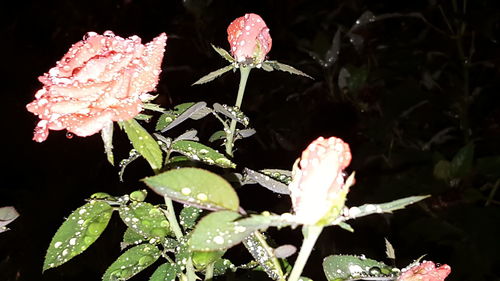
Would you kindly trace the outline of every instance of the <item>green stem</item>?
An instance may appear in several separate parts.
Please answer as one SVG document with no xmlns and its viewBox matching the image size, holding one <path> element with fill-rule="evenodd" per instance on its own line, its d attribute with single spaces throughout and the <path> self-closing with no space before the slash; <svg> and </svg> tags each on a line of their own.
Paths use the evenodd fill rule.
<svg viewBox="0 0 500 281">
<path fill-rule="evenodd" d="M 301 248 L 298 255 L 291 273 L 287 281 L 298 281 L 314 246 L 324 226 L 317 226 L 313 225 L 311 226 L 304 226 L 304 240 Z"/>
<path fill-rule="evenodd" d="M 166 215 L 171 227 L 173 232 L 177 239 L 178 240 L 182 238 L 184 236 L 175 215 L 175 211 L 173 205 L 172 200 L 166 196 L 164 196 L 164 200 L 167 208 L 167 212 L 165 212 Z"/>
<path fill-rule="evenodd" d="M 238 92 L 235 107 L 240 108 L 241 108 L 241 106 L 245 90 L 246 85 L 251 68 L 252 67 L 242 66 L 240 68 L 240 80 Z M 233 156 L 233 152 L 234 136 L 236 128 L 237 122 L 236 120 L 232 120 L 230 125 L 230 129 L 228 134 L 227 135 L 225 145 L 226 150 L 226 154 L 230 156 Z"/>
<path fill-rule="evenodd" d="M 167 210 L 165 214 L 167 218 L 170 223 L 170 226 L 175 235 L 177 239 L 177 240 L 181 240 L 184 236 L 177 219 L 175 213 L 175 211 L 173 205 L 172 200 L 166 196 L 164 196 L 164 200 L 167 208 Z M 195 281 L 197 280 L 197 276 L 196 276 L 194 267 L 192 263 L 191 257 L 187 259 L 186 266 L 186 271 L 187 281 Z"/>
<path fill-rule="evenodd" d="M 213 262 L 209 264 L 208 264 L 206 268 L 205 276 L 204 280 L 206 281 L 211 280 L 213 279 L 214 267 L 214 262 Z"/>
</svg>

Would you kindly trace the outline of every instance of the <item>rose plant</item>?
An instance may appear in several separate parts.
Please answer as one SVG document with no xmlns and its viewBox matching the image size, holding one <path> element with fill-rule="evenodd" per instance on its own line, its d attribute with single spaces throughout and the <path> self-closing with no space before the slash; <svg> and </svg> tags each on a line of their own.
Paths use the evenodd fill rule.
<svg viewBox="0 0 500 281">
<path fill-rule="evenodd" d="M 133 146 L 129 158 L 120 162 L 120 177 L 132 162 L 142 157 L 150 164 L 153 173 L 142 180 L 147 187 L 164 198 L 164 204 L 146 203 L 147 189 L 119 196 L 102 193 L 91 194 L 87 203 L 70 214 L 55 234 L 48 248 L 43 267 L 44 271 L 62 265 L 91 246 L 106 228 L 113 212 L 118 212 L 121 219 L 127 227 L 121 245 L 123 253 L 107 268 L 102 280 L 127 280 L 159 260 L 163 260 L 149 280 L 197 280 L 203 275 L 205 280 L 209 280 L 228 271 L 247 270 L 263 270 L 273 280 L 307 280 L 301 274 L 316 241 L 323 228 L 336 225 L 349 231 L 354 230 L 346 221 L 368 215 L 394 211 L 421 200 L 427 196 L 414 196 L 385 203 L 346 207 L 345 203 L 350 187 L 355 184 L 354 173 L 345 179 L 344 172 L 352 158 L 349 144 L 338 137 L 319 138 L 311 143 L 296 162 L 292 171 L 275 169 L 250 170 L 233 157 L 234 142 L 239 139 L 249 137 L 255 132 L 241 108 L 243 97 L 250 71 L 255 68 L 267 71 L 280 70 L 311 78 L 306 74 L 288 65 L 265 59 L 273 44 L 269 30 L 262 18 L 255 14 L 248 14 L 233 21 L 227 29 L 230 52 L 218 47 L 213 48 L 231 64 L 204 77 L 193 84 L 204 84 L 228 71 L 239 69 L 241 76 L 235 106 L 214 103 L 211 107 L 204 102 L 193 102 L 180 104 L 169 110 L 151 103 L 153 97 L 150 93 L 157 85 L 167 37 L 163 33 L 144 46 L 136 35 L 125 39 L 108 32 L 101 35 L 90 33 L 81 41 L 72 46 L 66 55 L 40 80 L 44 85 L 27 108 L 41 119 L 36 127 L 34 139 L 39 142 L 46 140 L 49 130 L 65 130 L 82 138 L 101 131 L 108 158 L 112 162 L 112 138 L 113 122 L 117 122 L 127 135 Z M 431 269 L 428 262 L 401 272 L 398 268 L 364 257 L 335 255 L 325 258 L 323 266 L 327 280 L 355 280 L 365 278 L 380 280 L 444 280 L 450 267 Z M 293 213 L 274 214 L 267 211 L 259 214 L 243 209 L 234 187 L 248 184 L 260 184 L 271 191 L 289 195 L 293 205 Z M 222 130 L 217 131 L 208 139 L 212 143 L 219 142 L 225 149 L 225 154 L 200 142 L 195 128 L 177 136 L 170 134 L 169 130 L 188 119 L 198 120 L 213 115 L 222 125 Z M 302 227 L 304 240 L 293 266 L 286 259 L 295 253 L 295 246 L 285 245 L 274 248 L 269 245 L 270 238 L 264 233 L 271 227 Z M 241 243 L 255 259 L 243 265 L 235 265 L 225 255 L 226 250 Z M 150 134 L 137 120 L 151 120 L 153 116 L 145 113 L 146 110 L 160 112 L 154 132 Z M 173 201 L 184 204 L 180 213 L 176 213 Z M 425 279 L 421 276 L 441 276 L 433 279 Z"/>
</svg>

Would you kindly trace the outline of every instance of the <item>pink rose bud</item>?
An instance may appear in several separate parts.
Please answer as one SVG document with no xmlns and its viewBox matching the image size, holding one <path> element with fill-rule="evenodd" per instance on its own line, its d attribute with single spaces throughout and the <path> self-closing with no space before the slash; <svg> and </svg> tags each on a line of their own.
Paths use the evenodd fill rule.
<svg viewBox="0 0 500 281">
<path fill-rule="evenodd" d="M 259 15 L 251 13 L 236 19 L 229 25 L 227 30 L 228 34 L 228 39 L 231 49 L 231 53 L 236 60 L 240 62 L 259 64 L 263 62 L 267 54 L 271 50 L 272 40 L 269 31 L 265 23 Z"/>
<path fill-rule="evenodd" d="M 444 281 L 447 276 L 451 273 L 451 268 L 447 264 L 436 267 L 433 261 L 425 261 L 424 262 L 403 270 L 402 274 L 398 277 L 397 281 Z"/>
<path fill-rule="evenodd" d="M 299 164 L 301 168 L 294 168 L 293 175 L 293 179 L 289 186 L 293 206 L 295 214 L 296 220 L 304 224 L 311 225 L 316 224 L 323 219 L 329 219 L 329 217 L 338 215 L 344 204 L 348 189 L 344 184 L 344 178 L 343 171 L 349 164 L 351 160 L 351 153 L 348 144 L 339 138 L 333 137 L 326 139 L 320 137 L 312 142 L 302 154 Z"/>
<path fill-rule="evenodd" d="M 43 88 L 36 93 L 34 101 L 27 105 L 27 110 L 37 115 L 40 119 L 35 129 L 34 140 L 42 143 L 48 136 L 50 130 L 61 130 L 65 129 L 74 134 L 83 137 L 92 135 L 102 130 L 104 126 L 114 121 L 123 121 L 132 119 L 141 111 L 143 102 L 152 98 L 147 92 L 154 91 L 158 81 L 167 38 L 166 34 L 161 34 L 146 45 L 141 44 L 141 39 L 135 35 L 126 39 L 116 36 L 110 31 L 106 31 L 103 36 L 93 32 L 87 33 L 83 40 L 73 45 L 60 61 L 39 79 L 43 84 Z"/>
</svg>

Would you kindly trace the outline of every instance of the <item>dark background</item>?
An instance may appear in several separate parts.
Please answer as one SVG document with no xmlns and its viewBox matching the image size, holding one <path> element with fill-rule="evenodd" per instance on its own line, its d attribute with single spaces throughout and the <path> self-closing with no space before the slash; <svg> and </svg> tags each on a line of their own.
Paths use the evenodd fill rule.
<svg viewBox="0 0 500 281">
<path fill-rule="evenodd" d="M 145 43 L 164 31 L 169 37 L 156 101 L 167 107 L 187 101 L 206 101 L 233 104 L 239 75 L 228 74 L 210 84 L 193 87 L 189 86 L 199 77 L 225 64 L 211 49 L 209 43 L 228 49 L 226 27 L 232 20 L 249 12 L 259 13 L 270 28 L 273 44 L 269 57 L 294 66 L 313 76 L 315 81 L 282 73 L 252 71 L 243 106 L 257 132 L 255 136 L 240 142 L 235 157 L 241 167 L 289 169 L 308 143 L 319 136 L 338 136 L 349 142 L 354 153 L 350 171 L 356 170 L 357 183 L 352 189 L 347 204 L 353 206 L 368 202 L 382 202 L 417 194 L 433 194 L 431 199 L 391 215 L 370 216 L 353 222 L 355 234 L 329 227 L 321 236 L 303 275 L 324 281 L 321 259 L 330 254 L 362 254 L 384 261 L 384 236 L 394 244 L 400 268 L 425 253 L 427 259 L 451 265 L 453 272 L 447 280 L 500 280 L 500 220 L 498 188 L 500 171 L 499 82 L 500 13 L 498 0 L 473 0 L 464 5 L 464 0 L 438 1 L 341 0 L 335 1 L 137 1 L 62 1 L 12 1 L 3 3 L 1 10 L 2 128 L 2 180 L 0 184 L 0 206 L 14 205 L 21 215 L 11 226 L 11 231 L 0 234 L 0 280 L 97 280 L 119 254 L 119 243 L 124 227 L 116 216 L 101 238 L 84 253 L 61 267 L 41 273 L 44 254 L 52 236 L 65 217 L 94 192 L 101 191 L 119 195 L 144 187 L 138 180 L 151 173 L 145 163 L 136 160 L 126 173 L 124 183 L 119 182 L 116 168 L 106 163 L 100 136 L 67 139 L 64 132 L 51 132 L 49 139 L 40 144 L 31 140 L 37 118 L 24 109 L 41 85 L 36 78 L 49 70 L 63 54 L 88 31 L 102 32 L 110 30 L 123 37 L 139 35 Z M 290 211 L 289 199 L 277 196 L 259 186 L 248 186 L 239 190 L 243 208 L 254 210 Z M 300 230 L 270 231 L 277 242 L 300 245 Z M 198 129 L 203 141 L 218 128 L 215 120 L 188 123 L 178 133 L 192 126 Z M 115 140 L 117 159 L 125 157 L 130 147 L 122 133 L 116 133 Z M 234 249 L 234 259 L 244 262 L 247 257 L 242 249 Z M 467 153 L 457 154 L 467 144 L 474 144 L 473 154 L 469 145 Z M 150 270 L 131 280 L 147 280 Z M 151 194 L 149 200 L 158 203 L 159 196 Z M 339 40 L 332 40 L 339 29 Z M 342 79 L 347 71 L 351 78 Z M 243 273 L 238 278 L 250 278 Z"/>
</svg>

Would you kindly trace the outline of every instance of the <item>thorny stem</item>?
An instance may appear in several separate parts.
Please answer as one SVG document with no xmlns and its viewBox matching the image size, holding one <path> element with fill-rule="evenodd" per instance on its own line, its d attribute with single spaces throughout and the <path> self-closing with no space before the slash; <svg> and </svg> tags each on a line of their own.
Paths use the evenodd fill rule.
<svg viewBox="0 0 500 281">
<path fill-rule="evenodd" d="M 176 217 L 175 212 L 173 205 L 172 200 L 166 196 L 164 196 L 164 200 L 167 208 L 167 210 L 165 214 L 169 222 L 173 232 L 177 239 L 178 240 L 182 239 L 184 235 L 183 234 L 179 224 Z M 195 271 L 191 258 L 188 258 L 187 262 L 186 263 L 186 269 L 187 281 L 195 281 L 197 278 L 196 274 L 195 276 Z"/>
<path fill-rule="evenodd" d="M 317 226 L 314 225 L 310 226 L 304 226 L 303 233 L 304 231 L 304 238 L 303 243 L 300 250 L 291 273 L 287 281 L 298 281 L 304 268 L 306 263 L 315 244 L 318 237 L 323 229 L 323 226 Z"/>
<path fill-rule="evenodd" d="M 238 92 L 235 107 L 240 108 L 241 108 L 241 106 L 245 90 L 246 85 L 251 68 L 252 67 L 244 66 L 240 66 L 240 80 Z M 233 150 L 232 150 L 234 142 L 234 136 L 236 128 L 237 122 L 236 120 L 232 120 L 230 126 L 230 130 L 228 134 L 227 135 L 225 145 L 226 150 L 226 154 L 230 156 L 233 156 Z"/>
</svg>

